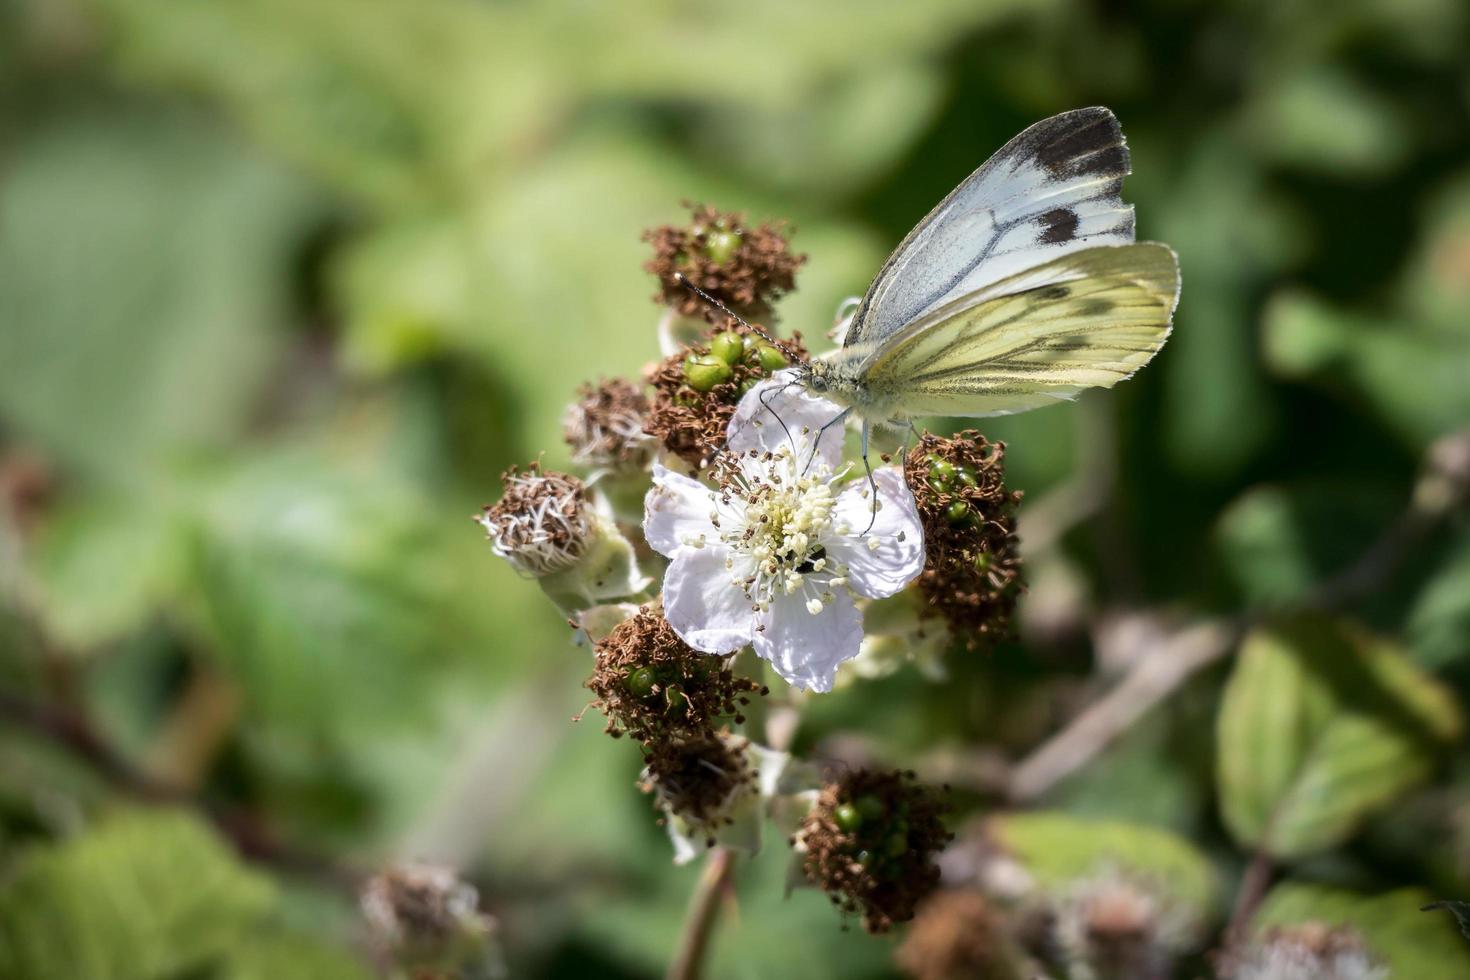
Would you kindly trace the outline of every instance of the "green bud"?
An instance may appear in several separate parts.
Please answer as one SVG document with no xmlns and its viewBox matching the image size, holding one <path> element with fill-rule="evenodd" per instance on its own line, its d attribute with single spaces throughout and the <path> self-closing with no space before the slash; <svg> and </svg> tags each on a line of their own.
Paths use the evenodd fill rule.
<svg viewBox="0 0 1470 980">
<path fill-rule="evenodd" d="M 858 798 L 854 803 L 859 813 L 864 819 L 875 820 L 885 816 L 885 807 L 881 800 L 871 795 L 865 795 Z"/>
<path fill-rule="evenodd" d="M 862 823 L 862 816 L 855 806 L 847 802 L 836 807 L 834 811 L 834 817 L 838 826 L 842 831 L 850 833 L 858 830 Z"/>
<path fill-rule="evenodd" d="M 953 479 L 956 473 L 955 465 L 931 453 L 928 458 L 931 479 L 947 483 Z"/>
<path fill-rule="evenodd" d="M 656 681 L 656 675 L 652 668 L 646 667 L 641 667 L 630 673 L 626 680 L 626 687 L 633 696 L 640 698 L 646 697 L 652 694 Z"/>
<path fill-rule="evenodd" d="M 739 249 L 741 242 L 740 232 L 724 230 L 716 230 L 709 233 L 705 240 L 705 252 L 709 259 L 717 264 L 722 265 L 728 263 Z"/>
<path fill-rule="evenodd" d="M 712 354 L 687 357 L 684 364 L 684 375 L 690 387 L 701 392 L 708 392 L 718 385 L 729 381 L 733 374 L 731 366 L 721 358 Z"/>
<path fill-rule="evenodd" d="M 756 349 L 757 356 L 761 367 L 768 374 L 788 366 L 788 361 L 785 355 L 775 346 L 768 344 L 760 344 Z"/>
<path fill-rule="evenodd" d="M 744 352 L 744 342 L 741 336 L 731 331 L 727 331 L 719 334 L 712 339 L 710 346 L 712 355 L 721 359 L 727 364 L 732 366 L 740 360 Z"/>
<path fill-rule="evenodd" d="M 968 520 L 970 513 L 968 504 L 961 500 L 956 500 L 947 507 L 945 514 L 946 520 L 953 526 L 963 525 Z"/>
</svg>

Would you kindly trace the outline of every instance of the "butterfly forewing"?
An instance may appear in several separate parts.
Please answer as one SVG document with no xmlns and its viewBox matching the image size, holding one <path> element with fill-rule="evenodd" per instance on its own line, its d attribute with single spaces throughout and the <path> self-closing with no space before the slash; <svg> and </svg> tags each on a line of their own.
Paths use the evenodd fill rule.
<svg viewBox="0 0 1470 980">
<path fill-rule="evenodd" d="M 1179 287 L 1177 259 L 1168 247 L 1153 242 L 1086 249 L 1043 264 L 933 311 L 886 340 L 862 367 L 870 396 L 899 418 L 932 415 L 977 416 L 1007 414 L 1070 398 L 1088 387 L 1112 387 L 1149 361 L 1168 337 Z"/>
<path fill-rule="evenodd" d="M 1037 123 L 1015 137 L 942 201 L 899 245 L 871 285 L 843 342 L 848 347 L 881 340 L 937 307 L 1051 259 L 1094 246 L 1130 243 L 1134 238 L 1133 208 L 1120 199 L 1122 180 L 1129 171 L 1128 149 L 1115 116 L 1105 107 L 1069 111 Z"/>
</svg>

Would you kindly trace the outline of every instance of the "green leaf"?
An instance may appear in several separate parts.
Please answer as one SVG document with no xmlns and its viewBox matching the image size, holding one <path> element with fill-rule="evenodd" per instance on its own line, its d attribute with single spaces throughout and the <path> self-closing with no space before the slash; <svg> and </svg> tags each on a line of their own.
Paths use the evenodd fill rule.
<svg viewBox="0 0 1470 980">
<path fill-rule="evenodd" d="M 1430 668 L 1442 667 L 1470 653 L 1470 576 L 1470 540 L 1462 535 L 1455 538 L 1450 557 L 1423 588 L 1409 612 L 1405 628 L 1407 641 L 1418 662 Z"/>
<path fill-rule="evenodd" d="M 267 932 L 236 948 L 216 976 L 216 980 L 369 980 L 375 975 L 347 951 L 305 936 L 274 932 Z"/>
<path fill-rule="evenodd" d="M 208 445 L 243 429 L 278 359 L 290 297 L 289 258 L 305 232 L 321 213 L 301 182 L 196 117 L 121 103 L 67 106 L 14 140 L 0 191 L 0 413 L 14 430 L 62 461 L 108 476 L 146 482 L 162 455 Z"/>
<path fill-rule="evenodd" d="M 1028 812 L 994 817 L 986 827 L 996 841 L 1022 863 L 1045 890 L 1063 890 L 1071 883 L 1113 868 L 1157 882 L 1162 892 L 1189 912 L 1196 922 L 1208 922 L 1216 912 L 1219 899 L 1218 882 L 1211 864 L 1188 841 L 1170 831 L 1146 825 L 1080 818 L 1061 812 Z"/>
<path fill-rule="evenodd" d="M 84 977 L 93 980 L 164 980 L 209 967 L 237 947 L 274 904 L 276 892 L 267 880 L 241 866 L 232 851 L 195 817 L 182 811 L 137 811 L 120 812 L 73 841 L 37 849 L 25 856 L 0 893 L 0 976 L 46 980 Z"/>
<path fill-rule="evenodd" d="M 1370 950 L 1385 961 L 1392 977 L 1407 980 L 1461 980 L 1470 975 L 1470 952 L 1449 917 L 1420 911 L 1432 897 L 1420 889 L 1406 888 L 1372 896 L 1318 885 L 1285 882 L 1272 889 L 1257 912 L 1252 924 L 1257 933 L 1269 928 L 1315 922 L 1334 927 L 1350 927 L 1358 932 Z"/>
<path fill-rule="evenodd" d="M 1243 642 L 1218 715 L 1218 779 L 1224 823 L 1240 843 L 1283 859 L 1297 858 L 1335 846 L 1352 835 L 1365 816 L 1389 804 L 1431 772 L 1436 745 L 1453 741 L 1461 730 L 1461 716 L 1452 695 L 1436 681 L 1420 672 L 1396 647 L 1324 620 L 1307 619 L 1255 631 Z"/>
<path fill-rule="evenodd" d="M 108 495 L 70 503 L 49 515 L 29 563 L 37 611 L 52 641 L 78 652 L 93 651 L 102 644 L 122 638 L 145 623 L 154 610 L 182 584 L 183 558 L 179 530 L 172 514 L 164 506 Z"/>
</svg>

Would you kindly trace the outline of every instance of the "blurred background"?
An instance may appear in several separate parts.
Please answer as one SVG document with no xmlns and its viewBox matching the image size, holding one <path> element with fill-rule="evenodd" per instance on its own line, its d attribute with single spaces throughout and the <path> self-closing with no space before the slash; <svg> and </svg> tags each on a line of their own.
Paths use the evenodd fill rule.
<svg viewBox="0 0 1470 980">
<path fill-rule="evenodd" d="M 558 419 L 579 382 L 635 373 L 658 353 L 642 229 L 685 219 L 684 199 L 792 223 L 794 249 L 809 255 L 779 322 L 818 340 L 910 226 L 996 148 L 1030 122 L 1068 108 L 1105 103 L 1119 116 L 1132 148 L 1139 236 L 1176 247 L 1185 283 L 1173 338 L 1151 367 L 1112 393 L 982 426 L 1008 445 L 1009 481 L 1032 502 L 1080 485 L 1083 506 L 1031 555 L 1019 642 L 951 665 L 953 683 L 935 687 L 911 669 L 819 699 L 807 712 L 797 749 L 859 743 L 873 758 L 934 771 L 944 750 L 1022 755 L 1126 664 L 1128 645 L 1095 643 L 1102 625 L 1137 609 L 1183 620 L 1290 600 L 1354 560 L 1407 505 L 1427 446 L 1470 420 L 1470 8 L 1457 0 L 1349 0 L 1337 4 L 968 0 L 608 4 L 420 0 L 10 0 L 0 5 L 0 966 L 23 977 L 354 977 L 366 969 L 355 902 L 340 877 L 399 856 L 452 862 L 480 889 L 514 975 L 650 977 L 667 963 L 697 870 L 676 868 L 649 801 L 634 789 L 638 753 L 603 736 L 596 716 L 574 725 L 590 663 L 554 609 L 494 557 L 471 518 L 512 462 L 566 463 Z M 1212 738 L 1224 667 L 1206 672 L 1047 798 L 1070 812 L 1150 822 L 1183 833 L 1228 869 L 1239 866 L 1216 809 Z M 819 892 L 781 896 L 788 854 L 777 839 L 746 869 L 711 958 L 715 977 L 889 976 L 886 943 L 846 930 Z M 1470 535 L 1462 522 L 1424 543 L 1352 612 L 1462 694 L 1470 677 Z M 1404 832 L 1412 814 L 1470 800 L 1465 760 L 1325 860 L 1329 877 L 1376 889 L 1415 884 L 1470 898 L 1470 831 Z M 961 815 L 985 810 L 984 788 L 961 788 Z"/>
</svg>

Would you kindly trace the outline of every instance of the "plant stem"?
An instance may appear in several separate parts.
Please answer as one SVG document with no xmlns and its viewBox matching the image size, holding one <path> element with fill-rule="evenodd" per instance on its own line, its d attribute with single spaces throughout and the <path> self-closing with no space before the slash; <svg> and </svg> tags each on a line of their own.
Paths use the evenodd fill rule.
<svg viewBox="0 0 1470 980">
<path fill-rule="evenodd" d="M 723 847 L 711 851 L 698 883 L 692 896 L 676 956 L 666 974 L 666 980 L 699 980 L 719 910 L 720 902 L 733 876 L 734 855 Z"/>
<path fill-rule="evenodd" d="M 1275 870 L 1272 858 L 1263 850 L 1257 850 L 1244 873 L 1230 920 L 1225 930 L 1224 939 L 1226 950 L 1233 949 L 1244 942 L 1252 919 L 1270 884 Z"/>
</svg>

